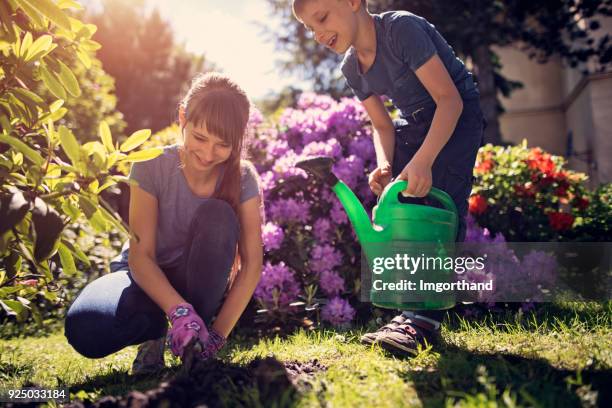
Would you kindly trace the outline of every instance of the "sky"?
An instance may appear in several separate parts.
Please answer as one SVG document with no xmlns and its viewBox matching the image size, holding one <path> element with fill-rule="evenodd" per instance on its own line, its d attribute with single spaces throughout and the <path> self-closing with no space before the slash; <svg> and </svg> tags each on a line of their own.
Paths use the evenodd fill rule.
<svg viewBox="0 0 612 408">
<path fill-rule="evenodd" d="M 163 17 L 173 26 L 176 42 L 185 44 L 187 50 L 196 54 L 204 54 L 207 60 L 212 62 L 241 85 L 252 99 L 260 98 L 271 92 L 278 92 L 285 86 L 298 83 L 296 78 L 280 73 L 274 65 L 279 56 L 278 51 L 275 52 L 273 42 L 266 42 L 261 28 L 255 22 L 264 23 L 269 27 L 279 24 L 268 15 L 269 6 L 265 0 L 144 0 L 148 7 L 157 7 Z"/>
</svg>

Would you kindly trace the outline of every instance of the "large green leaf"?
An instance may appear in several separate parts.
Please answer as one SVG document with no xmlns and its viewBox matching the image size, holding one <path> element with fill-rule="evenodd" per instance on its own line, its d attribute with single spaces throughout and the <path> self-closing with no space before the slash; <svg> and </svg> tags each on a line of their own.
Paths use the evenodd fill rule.
<svg viewBox="0 0 612 408">
<path fill-rule="evenodd" d="M 99 127 L 99 134 L 103 144 L 105 147 L 107 152 L 113 152 L 115 149 L 112 142 L 112 137 L 111 133 L 110 128 L 107 122 L 103 120 L 103 121 L 100 122 Z"/>
<path fill-rule="evenodd" d="M 154 158 L 158 156 L 163 153 L 163 148 L 151 148 L 149 149 L 143 150 L 130 153 L 124 160 L 128 162 L 135 162 L 146 161 Z"/>
<path fill-rule="evenodd" d="M 37 11 L 62 28 L 66 30 L 70 30 L 70 23 L 65 13 L 54 3 L 50 0 L 17 0 L 19 4 L 23 5 L 26 4 Z"/>
<path fill-rule="evenodd" d="M 29 47 L 25 56 L 25 62 L 30 62 L 28 61 L 39 59 L 43 57 L 49 53 L 55 48 L 56 48 L 56 44 L 53 44 L 52 36 L 44 34 L 40 37 Z"/>
<path fill-rule="evenodd" d="M 67 155 L 71 159 L 72 164 L 76 165 L 80 160 L 80 148 L 77 140 L 72 132 L 66 127 L 62 125 L 59 129 L 59 134 L 62 148 Z"/>
<path fill-rule="evenodd" d="M 120 145 L 120 151 L 125 152 L 130 151 L 139 146 L 143 143 L 150 137 L 151 133 L 151 129 L 143 129 L 133 133 L 131 136 Z"/>
<path fill-rule="evenodd" d="M 61 82 L 66 89 L 72 96 L 77 97 L 81 95 L 81 91 L 79 86 L 78 81 L 73 73 L 68 66 L 61 61 L 58 61 L 60 68 L 59 77 Z"/>
<path fill-rule="evenodd" d="M 4 134 L 0 134 L 0 142 L 6 143 L 13 147 L 16 150 L 20 152 L 31 161 L 35 164 L 42 167 L 45 161 L 41 155 L 35 150 L 30 147 L 22 141 L 14 137 Z"/>
<path fill-rule="evenodd" d="M 76 266 L 71 252 L 61 241 L 58 246 L 58 251 L 64 274 L 68 276 L 73 276 L 77 274 Z"/>
<path fill-rule="evenodd" d="M 66 91 L 58 79 L 53 72 L 49 71 L 43 64 L 39 68 L 40 77 L 45 85 L 54 96 L 64 101 L 67 97 Z"/>
</svg>

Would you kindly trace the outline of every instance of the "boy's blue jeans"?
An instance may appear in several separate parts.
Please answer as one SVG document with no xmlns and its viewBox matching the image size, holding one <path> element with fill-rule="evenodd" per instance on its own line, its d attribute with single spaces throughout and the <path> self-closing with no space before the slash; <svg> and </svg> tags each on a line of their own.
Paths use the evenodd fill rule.
<svg viewBox="0 0 612 408">
<path fill-rule="evenodd" d="M 457 207 L 459 222 L 456 241 L 461 242 L 465 239 L 466 231 L 466 219 L 468 208 L 468 200 L 471 192 L 473 181 L 473 171 L 478 150 L 482 144 L 483 139 L 484 121 L 478 97 L 463 100 L 463 110 L 454 132 L 435 160 L 432 167 L 432 186 L 444 191 L 450 195 Z M 436 106 L 432 103 L 416 107 L 414 112 L 394 122 L 395 128 L 395 146 L 392 170 L 393 177 L 399 175 L 421 146 L 431 125 Z M 442 207 L 436 200 L 426 198 L 402 198 L 402 201 Z"/>
<path fill-rule="evenodd" d="M 477 153 L 483 141 L 483 132 L 485 124 L 478 96 L 463 100 L 463 110 L 454 132 L 435 160 L 432 167 L 432 186 L 444 191 L 450 195 L 458 209 L 458 230 L 456 242 L 464 242 L 466 234 L 466 218 L 468 210 L 468 201 L 474 180 L 473 171 Z M 416 107 L 412 113 L 394 122 L 395 128 L 395 148 L 392 169 L 393 178 L 399 175 L 421 146 L 429 130 L 437 106 L 432 103 Z M 432 199 L 399 197 L 402 202 L 425 204 L 441 207 L 440 203 Z M 419 315 L 441 321 L 445 311 L 419 311 Z"/>
<path fill-rule="evenodd" d="M 76 351 L 89 358 L 100 358 L 118 351 L 125 347 L 164 336 L 167 322 L 165 314 L 134 281 L 124 256 L 123 261 L 111 262 L 111 272 L 89 283 L 80 293 L 68 310 L 65 322 L 65 336 Z M 191 223 L 183 255 L 173 266 L 161 268 L 173 286 L 193 307 L 208 325 L 221 304 L 228 282 L 230 271 L 234 260 L 239 234 L 239 223 L 235 212 L 226 201 L 210 199 L 199 207 Z"/>
</svg>

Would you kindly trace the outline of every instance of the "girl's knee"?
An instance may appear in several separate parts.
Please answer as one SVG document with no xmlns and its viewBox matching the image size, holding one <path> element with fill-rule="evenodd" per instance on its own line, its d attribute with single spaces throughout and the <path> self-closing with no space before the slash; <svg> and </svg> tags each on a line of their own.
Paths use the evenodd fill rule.
<svg viewBox="0 0 612 408">
<path fill-rule="evenodd" d="M 110 352 L 101 347 L 100 341 L 103 341 L 109 335 L 110 329 L 100 317 L 93 313 L 74 311 L 69 310 L 65 319 L 64 330 L 64 334 L 69 344 L 80 354 L 89 358 L 99 358 L 107 356 Z"/>
</svg>

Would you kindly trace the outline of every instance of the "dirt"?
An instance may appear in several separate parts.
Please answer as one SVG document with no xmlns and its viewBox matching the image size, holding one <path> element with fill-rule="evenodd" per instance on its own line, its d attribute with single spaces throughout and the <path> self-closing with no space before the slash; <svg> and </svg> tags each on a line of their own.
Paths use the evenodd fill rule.
<svg viewBox="0 0 612 408">
<path fill-rule="evenodd" d="M 200 363 L 193 367 L 189 374 L 180 373 L 171 379 L 160 383 L 158 387 L 144 392 L 133 391 L 124 396 L 105 396 L 96 401 L 77 401 L 65 406 L 73 408 L 93 407 L 97 408 L 116 407 L 138 408 L 143 407 L 203 407 L 250 406 L 256 401 L 264 406 L 284 405 L 298 397 L 300 393 L 312 387 L 312 381 L 317 372 L 328 368 L 316 360 L 301 363 L 294 361 L 284 363 L 272 357 L 254 360 L 247 366 L 223 363 L 217 360 Z"/>
</svg>

